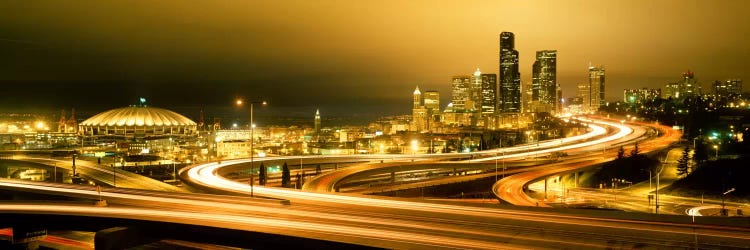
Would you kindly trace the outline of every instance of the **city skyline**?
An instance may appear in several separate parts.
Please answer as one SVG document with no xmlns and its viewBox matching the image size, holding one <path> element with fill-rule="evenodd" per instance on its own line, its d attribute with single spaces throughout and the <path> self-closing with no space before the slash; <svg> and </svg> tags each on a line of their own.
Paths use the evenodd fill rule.
<svg viewBox="0 0 750 250">
<path fill-rule="evenodd" d="M 606 101 L 619 100 L 625 88 L 662 88 L 666 83 L 680 80 L 681 73 L 691 70 L 705 91 L 716 80 L 747 78 L 742 62 L 750 51 L 743 43 L 750 26 L 743 13 L 749 9 L 749 4 L 739 1 L 685 3 L 681 1 L 646 2 L 494 2 L 428 4 L 424 2 L 369 4 L 365 7 L 355 3 L 327 2 L 285 2 L 278 3 L 209 4 L 170 2 L 151 4 L 108 2 L 78 6 L 66 2 L 26 3 L 3 3 L 4 9 L 15 10 L 0 18 L 0 26 L 6 31 L 0 38 L 0 49 L 5 56 L 0 61 L 0 80 L 7 90 L 0 96 L 2 109 L 23 108 L 33 104 L 50 109 L 95 107 L 100 110 L 132 104 L 137 97 L 144 96 L 157 106 L 230 107 L 234 97 L 263 97 L 271 102 L 269 109 L 296 107 L 331 109 L 341 105 L 358 106 L 357 111 L 385 114 L 408 113 L 408 100 L 402 97 L 416 86 L 441 92 L 443 105 L 449 102 L 452 76 L 468 74 L 478 67 L 488 74 L 497 74 L 498 36 L 503 31 L 514 32 L 522 84 L 531 83 L 535 50 L 558 50 L 557 80 L 565 97 L 574 97 L 577 83 L 587 81 L 588 62 L 607 66 Z"/>
</svg>

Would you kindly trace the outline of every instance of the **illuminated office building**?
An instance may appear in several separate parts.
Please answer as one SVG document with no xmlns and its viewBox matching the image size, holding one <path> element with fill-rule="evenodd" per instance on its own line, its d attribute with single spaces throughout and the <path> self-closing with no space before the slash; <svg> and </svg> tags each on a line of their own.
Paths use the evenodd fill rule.
<svg viewBox="0 0 750 250">
<path fill-rule="evenodd" d="M 559 103 L 557 94 L 556 69 L 557 50 L 544 50 L 536 52 L 536 60 L 533 65 L 532 82 L 531 90 L 532 89 L 531 101 L 539 106 L 537 109 L 549 112 L 557 110 L 558 103 Z"/>
<path fill-rule="evenodd" d="M 654 89 L 643 88 L 639 89 L 624 89 L 624 96 L 623 102 L 634 104 L 635 103 L 642 103 L 648 101 L 652 101 L 656 99 L 661 97 L 661 89 Z"/>
<path fill-rule="evenodd" d="M 471 83 L 469 99 L 466 104 L 465 108 L 472 111 L 478 111 L 481 109 L 482 97 L 482 76 L 481 72 L 478 68 L 472 76 Z"/>
<path fill-rule="evenodd" d="M 418 87 L 416 87 L 413 93 L 413 108 L 411 130 L 419 132 L 427 130 L 428 118 L 428 109 L 423 105 L 422 94 Z"/>
<path fill-rule="evenodd" d="M 497 82 L 497 74 L 481 74 L 481 113 L 484 115 L 495 114 L 497 111 L 498 102 L 497 104 L 497 91 L 498 87 Z"/>
<path fill-rule="evenodd" d="M 424 107 L 428 109 L 433 110 L 433 112 L 439 112 L 440 110 L 440 99 L 439 92 L 435 91 L 432 91 L 428 90 L 423 93 L 423 101 Z"/>
<path fill-rule="evenodd" d="M 452 93 L 451 99 L 453 106 L 453 110 L 462 110 L 467 109 L 466 103 L 469 99 L 470 90 L 471 86 L 471 77 L 464 75 L 459 76 L 454 76 L 452 79 Z"/>
<path fill-rule="evenodd" d="M 694 76 L 694 72 L 688 71 L 682 74 L 682 80 L 675 82 L 666 84 L 664 94 L 664 98 L 683 99 L 685 98 L 699 96 L 701 91 L 700 84 L 696 80 Z"/>
<path fill-rule="evenodd" d="M 579 85 L 579 94 L 582 94 L 583 104 L 584 108 L 589 112 L 596 112 L 604 104 L 605 88 L 605 71 L 604 66 L 595 67 L 590 65 L 589 68 L 589 80 L 587 88 L 581 88 Z M 584 92 L 588 89 L 588 93 Z"/>
<path fill-rule="evenodd" d="M 737 97 L 741 96 L 742 92 L 742 79 L 729 79 L 724 81 L 718 81 L 714 82 L 712 87 L 714 94 L 718 97 Z"/>
<path fill-rule="evenodd" d="M 521 111 L 521 84 L 519 68 L 519 55 L 518 51 L 514 49 L 514 34 L 510 32 L 502 32 L 500 35 L 499 72 L 498 76 L 500 81 L 499 102 L 500 112 L 507 113 L 517 113 Z"/>
</svg>

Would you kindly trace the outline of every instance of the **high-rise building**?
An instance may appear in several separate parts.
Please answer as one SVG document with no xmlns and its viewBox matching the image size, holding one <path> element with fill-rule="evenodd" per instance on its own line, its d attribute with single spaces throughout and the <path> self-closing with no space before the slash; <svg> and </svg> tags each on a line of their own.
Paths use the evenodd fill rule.
<svg viewBox="0 0 750 250">
<path fill-rule="evenodd" d="M 482 97 L 482 83 L 481 72 L 477 67 L 477 69 L 472 76 L 471 80 L 471 84 L 469 97 L 469 101 L 466 105 L 466 109 L 474 111 L 478 111 L 481 109 Z"/>
<path fill-rule="evenodd" d="M 598 110 L 604 104 L 605 90 L 605 70 L 604 66 L 595 67 L 590 65 L 589 68 L 589 95 L 588 100 L 584 97 L 584 103 L 588 102 L 588 106 L 589 112 L 594 112 Z"/>
<path fill-rule="evenodd" d="M 440 109 L 440 99 L 439 92 L 435 91 L 432 91 L 428 90 L 423 93 L 423 101 L 425 108 L 433 110 L 437 113 Z"/>
<path fill-rule="evenodd" d="M 729 79 L 724 81 L 715 81 L 712 86 L 714 94 L 718 97 L 740 97 L 742 90 L 742 79 Z"/>
<path fill-rule="evenodd" d="M 413 102 L 412 127 L 412 131 L 420 132 L 426 130 L 427 128 L 428 109 L 422 104 L 422 94 L 417 85 L 413 94 Z"/>
<path fill-rule="evenodd" d="M 471 107 L 466 107 L 466 103 L 469 99 L 469 95 L 471 86 L 471 82 L 470 77 L 465 75 L 455 76 L 452 79 L 452 97 L 451 97 L 453 109 L 456 110 L 463 110 Z"/>
<path fill-rule="evenodd" d="M 316 109 L 316 111 L 314 119 L 314 129 L 315 133 L 320 133 L 321 125 L 321 119 L 319 109 Z"/>
<path fill-rule="evenodd" d="M 661 97 L 661 89 L 649 89 L 644 87 L 640 89 L 624 89 L 624 97 L 623 101 L 627 103 L 633 104 L 638 103 L 642 103 L 646 101 L 652 101 L 656 99 Z"/>
<path fill-rule="evenodd" d="M 415 89 L 415 91 L 413 93 L 413 108 L 419 108 L 421 105 L 422 107 L 422 101 L 421 92 L 417 86 Z"/>
<path fill-rule="evenodd" d="M 439 92 L 435 91 L 428 90 L 423 93 L 423 104 L 427 111 L 429 119 L 427 126 L 430 131 L 434 126 L 435 128 L 434 122 L 440 122 L 441 120 L 440 99 Z"/>
<path fill-rule="evenodd" d="M 498 104 L 497 99 L 497 87 L 498 89 L 497 80 L 497 74 L 481 74 L 481 112 L 483 115 L 494 114 L 497 112 L 497 108 Z"/>
<path fill-rule="evenodd" d="M 583 112 L 588 112 L 590 105 L 591 93 L 590 86 L 588 82 L 581 82 L 577 84 L 577 99 L 580 100 L 580 108 L 578 108 L 578 111 Z"/>
<path fill-rule="evenodd" d="M 664 94 L 664 98 L 683 99 L 688 97 L 692 97 L 699 96 L 701 91 L 700 84 L 695 80 L 694 76 L 694 72 L 688 71 L 682 74 L 682 80 L 675 82 L 666 84 Z"/>
<path fill-rule="evenodd" d="M 557 50 L 544 50 L 536 52 L 536 60 L 533 65 L 532 82 L 532 101 L 548 107 L 545 109 L 555 110 L 558 102 L 557 92 L 556 71 Z"/>
<path fill-rule="evenodd" d="M 503 32 L 500 34 L 499 73 L 498 75 L 500 83 L 499 102 L 500 111 L 506 113 L 517 113 L 521 111 L 521 85 L 519 67 L 519 55 L 518 51 L 514 49 L 514 34 L 511 32 Z"/>
</svg>

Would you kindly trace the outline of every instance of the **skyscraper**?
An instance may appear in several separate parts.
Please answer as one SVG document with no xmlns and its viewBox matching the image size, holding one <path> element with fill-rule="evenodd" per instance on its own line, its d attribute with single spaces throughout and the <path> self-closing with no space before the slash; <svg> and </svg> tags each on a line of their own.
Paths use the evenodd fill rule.
<svg viewBox="0 0 750 250">
<path fill-rule="evenodd" d="M 584 112 L 588 112 L 590 106 L 591 96 L 591 90 L 590 86 L 588 82 L 581 82 L 577 84 L 577 97 L 580 101 L 580 107 L 579 111 Z"/>
<path fill-rule="evenodd" d="M 502 32 L 500 35 L 499 74 L 500 86 L 500 99 L 499 104 L 501 112 L 510 113 L 518 113 L 521 109 L 521 93 L 519 65 L 519 55 L 518 51 L 514 49 L 514 34 L 511 32 Z"/>
<path fill-rule="evenodd" d="M 597 111 L 604 104 L 605 88 L 605 71 L 604 66 L 594 67 L 590 65 L 589 68 L 589 89 L 590 91 L 588 101 L 584 97 L 584 103 L 588 102 L 588 111 L 593 112 Z"/>
<path fill-rule="evenodd" d="M 497 74 L 481 74 L 481 112 L 483 115 L 494 114 L 497 112 L 497 87 L 498 89 L 497 80 Z"/>
<path fill-rule="evenodd" d="M 472 76 L 471 83 L 469 99 L 471 101 L 466 105 L 466 109 L 474 111 L 481 111 L 482 95 L 482 81 L 481 72 L 477 67 L 477 69 Z"/>
<path fill-rule="evenodd" d="M 729 79 L 725 81 L 715 81 L 712 86 L 714 94 L 718 97 L 728 97 L 733 96 L 737 97 L 741 95 L 742 89 L 742 79 Z"/>
<path fill-rule="evenodd" d="M 319 109 L 316 109 L 316 111 L 314 119 L 314 127 L 315 133 L 320 133 L 321 125 L 321 119 Z"/>
<path fill-rule="evenodd" d="M 700 84 L 695 80 L 694 76 L 694 72 L 688 71 L 682 74 L 682 79 L 679 81 L 666 84 L 664 92 L 664 98 L 683 99 L 688 97 L 692 97 L 700 95 L 701 89 Z"/>
<path fill-rule="evenodd" d="M 417 85 L 413 94 L 413 102 L 412 127 L 412 131 L 416 131 L 419 132 L 423 131 L 427 129 L 428 110 L 422 103 L 422 94 Z"/>
<path fill-rule="evenodd" d="M 536 102 L 543 106 L 546 106 L 545 110 L 556 110 L 558 101 L 556 75 L 556 59 L 557 54 L 556 50 L 544 50 L 536 52 L 536 60 L 533 65 L 532 82 L 532 102 Z"/>
<path fill-rule="evenodd" d="M 454 111 L 455 110 L 463 110 L 471 107 L 466 107 L 466 103 L 469 98 L 470 89 L 471 85 L 470 77 L 465 75 L 455 76 L 452 79 L 452 94 L 451 98 Z"/>
<path fill-rule="evenodd" d="M 413 108 L 415 109 L 420 107 L 421 105 L 422 107 L 422 101 L 421 92 L 417 86 L 415 89 L 415 91 L 413 93 Z"/>
<path fill-rule="evenodd" d="M 440 101 L 439 92 L 435 91 L 432 91 L 428 90 L 423 93 L 423 103 L 425 107 L 425 108 L 430 109 L 436 112 L 440 111 Z"/>
</svg>

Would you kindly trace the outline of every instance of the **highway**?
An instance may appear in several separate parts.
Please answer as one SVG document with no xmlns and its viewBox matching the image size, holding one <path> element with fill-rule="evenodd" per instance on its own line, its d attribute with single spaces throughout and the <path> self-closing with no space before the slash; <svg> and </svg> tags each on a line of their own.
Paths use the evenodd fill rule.
<svg viewBox="0 0 750 250">
<path fill-rule="evenodd" d="M 407 249 L 442 248 L 449 249 L 492 249 L 503 248 L 514 249 L 545 248 L 713 248 L 748 247 L 750 240 L 750 229 L 745 226 L 718 226 L 699 219 L 693 224 L 689 217 L 654 217 L 649 215 L 583 210 L 553 210 L 541 208 L 522 208 L 497 205 L 471 205 L 355 195 L 312 192 L 256 186 L 255 193 L 262 196 L 284 198 L 285 202 L 236 196 L 179 193 L 144 190 L 104 188 L 100 195 L 112 205 L 108 207 L 96 207 L 89 205 L 63 205 L 41 202 L 11 202 L 0 204 L 0 212 L 8 214 L 40 213 L 149 220 L 210 226 L 294 236 L 386 248 Z M 198 165 L 180 173 L 205 185 L 237 193 L 249 193 L 250 186 L 223 178 L 218 174 L 221 168 L 247 162 L 246 160 L 232 160 Z M 89 199 L 99 199 L 94 187 L 59 184 L 44 184 L 5 180 L 0 183 L 1 189 L 68 196 Z M 579 162 L 561 164 L 590 164 L 583 160 Z M 434 161 L 426 158 L 415 163 Z M 390 160 L 404 163 L 410 160 Z"/>
<path fill-rule="evenodd" d="M 557 164 L 541 169 L 518 174 L 500 180 L 494 184 L 492 190 L 498 197 L 514 205 L 527 206 L 547 206 L 544 200 L 538 200 L 529 196 L 524 191 L 530 183 L 547 177 L 562 173 L 569 172 L 610 161 L 616 157 L 616 150 L 603 150 L 598 153 L 589 154 L 573 162 L 561 164 Z M 606 142 L 610 143 L 609 149 L 617 149 L 617 145 L 643 137 L 646 133 L 645 126 L 653 126 L 664 133 L 658 138 L 644 141 L 638 145 L 642 153 L 646 153 L 665 148 L 679 140 L 681 133 L 663 125 L 657 125 L 637 123 L 632 127 L 621 125 L 611 121 L 608 125 L 620 127 L 620 131 L 617 135 L 613 135 L 611 140 L 600 139 L 592 142 L 588 146 L 590 150 L 607 147 Z M 578 150 L 587 150 L 583 147 Z"/>
<path fill-rule="evenodd" d="M 309 193 L 308 202 L 294 201 L 287 205 L 280 202 L 227 196 L 104 188 L 101 194 L 111 205 L 107 207 L 71 204 L 63 205 L 46 202 L 12 202 L 0 204 L 0 213 L 13 214 L 36 213 L 148 220 L 210 226 L 311 238 L 386 248 L 409 249 L 437 248 L 444 249 L 481 249 L 576 248 L 693 247 L 697 243 L 702 248 L 746 247 L 750 239 L 750 229 L 743 227 L 717 226 L 690 222 L 688 217 L 670 218 L 664 221 L 651 222 L 635 218 L 627 218 L 628 214 L 618 214 L 610 219 L 596 213 L 589 214 L 538 209 L 531 210 L 500 206 L 473 206 L 423 202 L 344 195 L 337 198 L 349 201 L 345 204 L 328 200 L 332 195 Z M 62 184 L 39 185 L 21 181 L 0 182 L 3 189 L 11 187 L 39 192 L 97 199 L 97 194 L 93 187 Z"/>
<path fill-rule="evenodd" d="M 177 192 L 184 192 L 183 190 L 172 185 L 137 174 L 119 169 L 114 169 L 104 165 L 99 165 L 95 163 L 81 160 L 76 160 L 76 173 L 95 181 L 106 185 L 127 188 L 142 189 L 157 190 Z M 72 171 L 72 159 L 63 159 L 51 158 L 33 157 L 22 155 L 14 155 L 5 160 L 10 160 L 35 163 L 57 168 L 61 171 Z M 116 176 L 112 175 L 115 170 Z"/>
<path fill-rule="evenodd" d="M 547 155 L 553 152 L 570 151 L 577 149 L 581 151 L 595 151 L 602 145 L 607 142 L 613 143 L 618 140 L 634 140 L 644 134 L 636 134 L 628 139 L 624 137 L 632 134 L 633 129 L 616 123 L 606 122 L 597 122 L 604 126 L 591 124 L 592 132 L 576 137 L 552 140 L 521 146 L 522 151 L 514 147 L 483 151 L 475 154 L 485 157 L 455 162 L 459 164 L 463 163 L 468 166 L 480 162 L 508 161 L 512 163 L 523 159 Z M 336 191 L 338 185 L 347 180 L 357 177 L 389 172 L 416 169 L 437 165 L 434 161 L 410 164 L 406 163 L 398 163 L 380 164 L 374 163 L 360 164 L 344 169 L 322 175 L 304 184 L 303 190 L 307 191 L 330 192 Z M 405 184 L 409 187 L 420 187 L 428 185 L 455 183 L 492 176 L 493 173 L 449 178 L 444 178 L 416 183 Z M 603 126 L 617 129 L 611 135 L 605 136 L 607 129 Z M 404 188 L 396 186 L 389 188 L 398 190 Z M 597 138 L 589 141 L 583 140 L 591 138 Z M 508 172 L 515 173 L 520 171 Z"/>
</svg>

